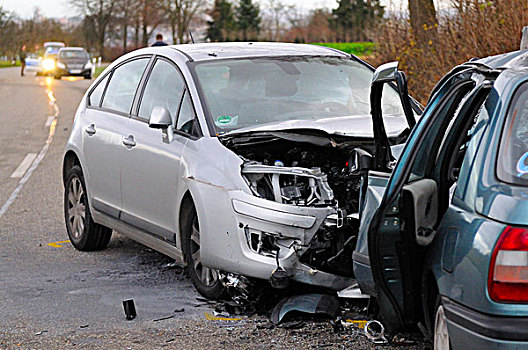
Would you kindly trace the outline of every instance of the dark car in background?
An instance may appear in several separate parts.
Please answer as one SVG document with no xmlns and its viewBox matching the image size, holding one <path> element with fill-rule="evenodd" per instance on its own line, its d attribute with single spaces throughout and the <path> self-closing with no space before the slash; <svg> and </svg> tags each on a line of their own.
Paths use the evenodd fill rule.
<svg viewBox="0 0 528 350">
<path fill-rule="evenodd" d="M 53 74 L 56 79 L 59 79 L 63 76 L 82 76 L 86 79 L 92 79 L 92 74 L 93 66 L 88 53 L 84 48 L 78 47 L 66 47 L 59 50 L 56 65 Z"/>
</svg>

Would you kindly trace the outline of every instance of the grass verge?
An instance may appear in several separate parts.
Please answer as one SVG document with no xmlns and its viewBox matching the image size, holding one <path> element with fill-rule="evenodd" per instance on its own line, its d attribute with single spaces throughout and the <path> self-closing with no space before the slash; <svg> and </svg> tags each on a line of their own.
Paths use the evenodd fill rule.
<svg viewBox="0 0 528 350">
<path fill-rule="evenodd" d="M 350 54 L 353 54 L 357 56 L 366 56 L 372 54 L 373 49 L 376 43 L 370 42 L 344 42 L 342 43 L 311 43 L 315 45 L 324 46 L 340 50 Z"/>
</svg>

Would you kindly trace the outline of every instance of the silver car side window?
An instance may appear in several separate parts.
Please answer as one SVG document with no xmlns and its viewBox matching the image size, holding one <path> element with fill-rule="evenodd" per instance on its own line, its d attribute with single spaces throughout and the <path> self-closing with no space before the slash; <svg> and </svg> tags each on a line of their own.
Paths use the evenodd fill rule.
<svg viewBox="0 0 528 350">
<path fill-rule="evenodd" d="M 188 91 L 186 91 L 183 99 L 178 118 L 176 125 L 176 129 L 183 132 L 190 134 L 196 133 L 194 129 L 198 126 L 192 123 L 196 123 L 194 110 L 192 104 Z"/>
<path fill-rule="evenodd" d="M 130 112 L 137 88 L 146 66 L 150 58 L 142 58 L 125 63 L 121 66 L 117 67 L 113 73 L 103 98 L 102 107 L 129 114 Z"/>
<path fill-rule="evenodd" d="M 111 74 L 109 73 L 103 78 L 93 90 L 90 95 L 89 98 L 89 105 L 93 107 L 99 107 L 101 103 L 101 99 L 106 86 L 108 81 L 108 79 Z"/>
<path fill-rule="evenodd" d="M 148 121 L 154 107 L 165 107 L 170 112 L 174 125 L 185 87 L 184 81 L 181 75 L 173 65 L 163 59 L 158 59 L 155 64 L 151 72 L 144 91 L 140 104 L 139 117 Z"/>
</svg>

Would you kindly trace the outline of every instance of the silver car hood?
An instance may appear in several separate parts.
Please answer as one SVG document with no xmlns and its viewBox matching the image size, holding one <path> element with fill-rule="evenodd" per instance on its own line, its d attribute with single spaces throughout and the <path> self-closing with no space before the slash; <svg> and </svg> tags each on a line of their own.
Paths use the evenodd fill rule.
<svg viewBox="0 0 528 350">
<path fill-rule="evenodd" d="M 328 118 L 330 117 L 316 119 L 302 120 L 292 120 L 269 123 L 250 127 L 240 128 L 221 135 L 228 136 L 250 132 L 284 131 L 303 130 L 319 130 L 331 135 L 348 136 L 362 138 L 373 138 L 372 116 L 368 115 L 355 115 L 353 116 L 347 116 Z M 399 136 L 408 126 L 404 115 L 384 115 L 386 134 L 390 138 Z"/>
</svg>

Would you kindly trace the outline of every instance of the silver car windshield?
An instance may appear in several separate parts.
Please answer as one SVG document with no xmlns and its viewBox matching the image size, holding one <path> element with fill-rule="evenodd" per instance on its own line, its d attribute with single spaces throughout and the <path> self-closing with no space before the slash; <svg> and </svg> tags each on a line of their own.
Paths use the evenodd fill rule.
<svg viewBox="0 0 528 350">
<path fill-rule="evenodd" d="M 365 115 L 370 114 L 369 94 L 373 71 L 361 63 L 348 58 L 330 57 L 307 57 L 256 58 L 198 62 L 195 67 L 196 73 L 217 132 L 221 133 L 247 127 L 292 120 L 302 120 Z M 382 107 L 384 115 L 404 115 L 398 94 L 392 87 L 386 86 L 383 96 Z M 405 119 L 401 119 L 402 129 L 406 126 Z"/>
</svg>

